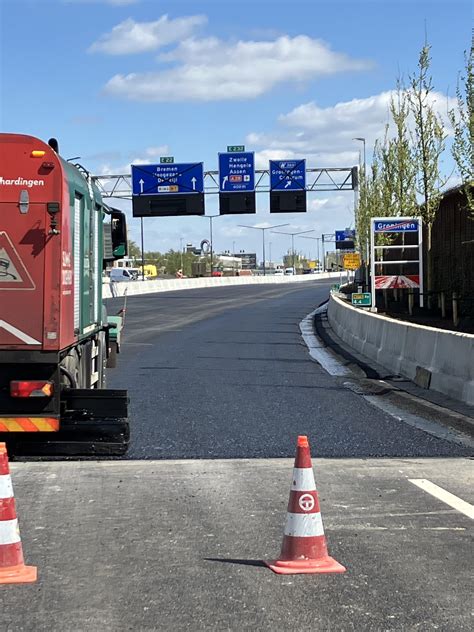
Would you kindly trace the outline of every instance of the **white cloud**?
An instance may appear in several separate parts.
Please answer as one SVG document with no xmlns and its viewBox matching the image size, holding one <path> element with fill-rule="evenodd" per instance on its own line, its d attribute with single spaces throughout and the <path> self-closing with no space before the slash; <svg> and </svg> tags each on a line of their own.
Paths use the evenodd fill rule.
<svg viewBox="0 0 474 632">
<path fill-rule="evenodd" d="M 258 150 L 257 157 L 260 165 L 268 159 L 300 158 L 306 157 L 312 166 L 332 167 L 356 165 L 359 160 L 359 152 L 362 148 L 362 143 L 354 141 L 355 137 L 366 138 L 367 161 L 370 161 L 371 153 L 376 139 L 383 139 L 385 127 L 389 120 L 389 106 L 391 97 L 394 92 L 388 91 L 370 97 L 337 103 L 336 105 L 323 108 L 312 102 L 300 105 L 288 113 L 279 117 L 276 131 L 269 133 L 249 133 L 245 141 L 248 146 Z M 448 134 L 451 130 L 446 114 L 448 108 L 456 108 L 456 100 L 435 91 L 430 97 L 431 103 L 438 114 L 443 120 Z"/>
<path fill-rule="evenodd" d="M 103 35 L 89 47 L 89 52 L 100 52 L 112 55 L 120 55 L 150 52 L 179 41 L 189 36 L 197 27 L 201 26 L 207 22 L 207 18 L 202 15 L 189 16 L 181 18 L 171 19 L 165 14 L 155 21 L 151 22 L 136 22 L 130 18 L 113 27 L 112 31 Z"/>
<path fill-rule="evenodd" d="M 197 39 L 193 38 L 185 39 L 173 51 L 159 57 L 160 62 L 177 64 L 173 68 L 145 73 L 117 74 L 109 80 L 105 87 L 106 93 L 131 100 L 159 102 L 191 100 L 195 101 L 240 100 L 257 98 L 281 83 L 300 83 L 340 72 L 365 70 L 373 66 L 369 61 L 353 59 L 345 54 L 332 51 L 326 43 L 303 35 L 294 37 L 282 36 L 272 41 L 239 41 L 235 43 L 228 43 L 216 38 Z M 140 45 L 147 43 L 140 36 Z"/>
<path fill-rule="evenodd" d="M 131 174 L 131 164 L 154 164 L 159 157 L 169 155 L 171 150 L 168 145 L 162 145 L 158 146 L 153 146 L 137 151 L 131 151 L 127 153 L 125 157 L 120 153 L 113 151 L 103 152 L 89 158 L 90 163 L 95 162 L 92 168 L 95 175 L 122 174 Z"/>
</svg>

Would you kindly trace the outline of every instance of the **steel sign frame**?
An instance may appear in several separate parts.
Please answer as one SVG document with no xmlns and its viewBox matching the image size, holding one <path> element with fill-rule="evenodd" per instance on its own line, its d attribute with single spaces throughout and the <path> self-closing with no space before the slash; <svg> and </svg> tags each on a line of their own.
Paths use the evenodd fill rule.
<svg viewBox="0 0 474 632">
<path fill-rule="evenodd" d="M 376 284 L 375 265 L 386 265 L 410 263 L 418 264 L 418 284 L 412 287 L 418 287 L 420 293 L 419 300 L 420 307 L 424 307 L 423 259 L 423 222 L 422 217 L 371 217 L 370 234 L 371 283 L 372 307 L 376 307 Z M 385 245 L 375 245 L 375 235 L 387 233 L 403 233 L 406 232 L 417 232 L 417 245 Z M 392 249 L 418 249 L 418 260 L 406 260 L 394 261 L 390 260 L 375 261 L 375 250 L 386 250 L 390 251 Z M 377 229 L 377 223 L 382 224 Z M 408 224 L 409 228 L 405 228 Z"/>
<path fill-rule="evenodd" d="M 353 185 L 352 178 L 352 167 L 329 167 L 327 168 L 306 168 L 306 175 L 307 184 L 306 189 L 307 193 L 318 192 L 341 191 L 352 191 L 356 190 Z M 92 180 L 99 190 L 103 198 L 132 199 L 132 189 L 131 174 L 120 174 L 93 175 Z M 210 195 L 219 193 L 218 170 L 204 171 L 204 194 Z M 270 192 L 269 181 L 269 173 L 268 169 L 255 170 L 255 193 L 262 193 Z"/>
</svg>

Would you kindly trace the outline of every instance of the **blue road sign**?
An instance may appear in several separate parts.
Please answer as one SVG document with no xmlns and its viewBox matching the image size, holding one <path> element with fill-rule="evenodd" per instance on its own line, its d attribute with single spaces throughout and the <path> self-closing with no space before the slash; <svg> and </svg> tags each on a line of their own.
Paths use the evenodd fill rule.
<svg viewBox="0 0 474 632">
<path fill-rule="evenodd" d="M 244 192 L 250 192 L 255 190 L 255 175 L 254 152 L 228 153 L 219 153 L 219 189 L 221 193 Z"/>
<path fill-rule="evenodd" d="M 204 189 L 204 180 L 203 163 L 177 163 L 173 164 L 132 165 L 132 193 L 134 196 L 147 195 L 159 195 L 182 194 L 203 193 Z"/>
<path fill-rule="evenodd" d="M 418 220 L 414 219 L 397 221 L 392 219 L 393 220 L 379 220 L 375 222 L 374 228 L 374 232 L 418 232 L 419 226 Z"/>
<path fill-rule="evenodd" d="M 270 189 L 275 190 L 290 191 L 297 190 L 301 191 L 306 189 L 306 162 L 304 158 L 300 160 L 287 160 L 269 161 L 270 181 Z"/>
<path fill-rule="evenodd" d="M 335 236 L 336 242 L 348 240 L 354 240 L 355 238 L 355 230 L 343 230 L 339 231 L 335 231 Z"/>
</svg>

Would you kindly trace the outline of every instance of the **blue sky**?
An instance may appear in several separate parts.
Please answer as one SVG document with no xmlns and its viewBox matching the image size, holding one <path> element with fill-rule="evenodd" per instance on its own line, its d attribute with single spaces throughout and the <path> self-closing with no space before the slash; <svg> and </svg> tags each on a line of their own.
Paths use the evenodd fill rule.
<svg viewBox="0 0 474 632">
<path fill-rule="evenodd" d="M 451 0 L 414 1 L 355 0 L 351 2 L 322 0 L 255 0 L 192 2 L 177 0 L 1 0 L 1 130 L 43 137 L 58 136 L 63 157 L 81 156 L 81 162 L 93 173 L 125 172 L 132 161 L 157 163 L 160 155 L 173 155 L 177 162 L 204 161 L 206 170 L 217 168 L 217 153 L 230 144 L 245 144 L 247 149 L 256 151 L 258 167 L 265 167 L 269 158 L 305 157 L 310 167 L 351 166 L 360 160 L 355 136 L 366 137 L 368 157 L 374 140 L 383 134 L 389 96 L 397 76 L 414 72 L 426 31 L 432 47 L 432 72 L 440 114 L 446 111 L 446 94 L 453 96 L 459 71 L 463 68 L 463 52 L 470 44 L 471 2 Z M 237 224 L 291 223 L 287 230 L 314 230 L 315 237 L 353 224 L 353 194 L 333 193 L 311 194 L 308 214 L 269 215 L 267 197 L 259 194 L 257 215 L 218 218 L 214 223 L 215 249 L 260 250 L 260 232 L 242 229 Z M 146 249 L 178 248 L 181 240 L 196 243 L 207 236 L 208 222 L 200 218 L 146 220 Z M 274 259 L 288 249 L 289 238 L 268 233 Z M 315 242 L 298 238 L 297 248 L 307 253 Z M 140 220 L 130 220 L 131 236 L 138 241 Z M 209 197 L 208 214 L 216 211 L 216 196 Z M 451 174 L 452 163 L 447 154 L 444 169 Z M 116 205 L 128 209 L 128 201 Z"/>
</svg>

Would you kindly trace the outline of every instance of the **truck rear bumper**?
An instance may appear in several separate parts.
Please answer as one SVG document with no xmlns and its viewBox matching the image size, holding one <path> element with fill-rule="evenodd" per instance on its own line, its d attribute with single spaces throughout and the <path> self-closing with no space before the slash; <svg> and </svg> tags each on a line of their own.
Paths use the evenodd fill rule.
<svg viewBox="0 0 474 632">
<path fill-rule="evenodd" d="M 60 425 L 59 419 L 51 417 L 0 417 L 0 432 L 55 432 L 59 431 Z"/>
</svg>

